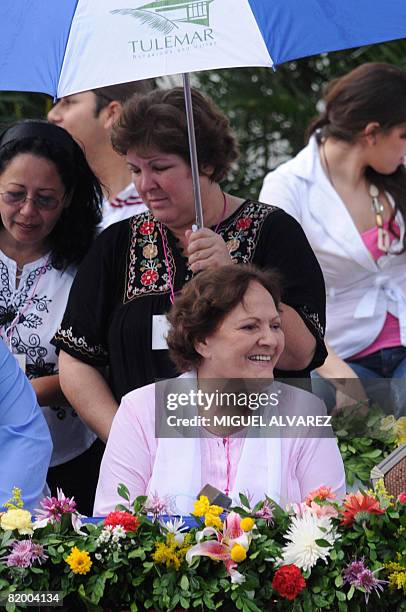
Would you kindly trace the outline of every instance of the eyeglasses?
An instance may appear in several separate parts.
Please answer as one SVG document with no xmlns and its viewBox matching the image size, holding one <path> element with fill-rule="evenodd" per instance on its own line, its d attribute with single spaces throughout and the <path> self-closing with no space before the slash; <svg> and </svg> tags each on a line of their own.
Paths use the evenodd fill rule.
<svg viewBox="0 0 406 612">
<path fill-rule="evenodd" d="M 27 192 L 23 191 L 6 191 L 4 192 L 0 192 L 0 196 L 5 204 L 10 206 L 19 207 L 23 205 L 27 200 L 31 200 L 36 208 L 42 210 L 53 210 L 57 208 L 60 204 L 60 200 L 54 196 L 37 195 L 32 198 L 27 196 Z"/>
</svg>

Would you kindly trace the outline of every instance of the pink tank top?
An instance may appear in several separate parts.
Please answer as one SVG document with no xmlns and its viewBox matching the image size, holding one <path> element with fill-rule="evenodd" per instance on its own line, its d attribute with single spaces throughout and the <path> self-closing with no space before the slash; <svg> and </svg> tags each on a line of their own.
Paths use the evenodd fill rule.
<svg viewBox="0 0 406 612">
<path fill-rule="evenodd" d="M 399 323 L 398 318 L 387 312 L 385 321 L 380 333 L 370 345 L 358 353 L 350 357 L 350 359 L 357 359 L 371 354 L 381 349 L 393 347 L 401 345 Z M 377 247 L 378 228 L 374 227 L 362 233 L 361 236 L 365 245 L 371 254 L 375 261 L 386 254 Z M 392 227 L 399 232 L 399 228 L 395 222 Z M 383 225 L 387 229 L 389 224 L 387 220 Z M 391 242 L 396 238 L 390 232 Z"/>
</svg>

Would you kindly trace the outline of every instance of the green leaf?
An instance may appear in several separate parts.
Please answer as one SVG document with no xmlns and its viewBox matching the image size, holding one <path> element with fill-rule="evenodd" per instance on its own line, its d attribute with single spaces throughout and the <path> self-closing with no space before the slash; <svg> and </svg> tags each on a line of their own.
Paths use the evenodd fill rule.
<svg viewBox="0 0 406 612">
<path fill-rule="evenodd" d="M 316 539 L 315 541 L 318 546 L 323 547 L 327 547 L 331 546 L 330 542 L 324 539 Z"/>
<path fill-rule="evenodd" d="M 244 494 L 240 493 L 239 496 L 243 506 L 247 507 L 245 508 L 250 508 L 250 504 L 248 499 Z"/>
<path fill-rule="evenodd" d="M 350 600 L 351 600 L 353 596 L 355 591 L 355 587 L 353 586 L 351 586 L 349 591 L 347 595 L 347 599 Z"/>
<path fill-rule="evenodd" d="M 117 488 L 118 495 L 129 502 L 130 500 L 130 494 L 128 489 L 125 484 L 121 483 L 120 483 Z"/>
<path fill-rule="evenodd" d="M 342 602 L 347 600 L 346 594 L 341 591 L 336 590 L 335 593 L 338 600 Z"/>
<path fill-rule="evenodd" d="M 335 579 L 335 586 L 338 588 L 342 586 L 344 581 L 342 576 L 340 573 Z"/>
<path fill-rule="evenodd" d="M 183 575 L 181 579 L 180 584 L 182 590 L 187 591 L 189 590 L 189 580 L 187 576 L 185 575 Z"/>
</svg>

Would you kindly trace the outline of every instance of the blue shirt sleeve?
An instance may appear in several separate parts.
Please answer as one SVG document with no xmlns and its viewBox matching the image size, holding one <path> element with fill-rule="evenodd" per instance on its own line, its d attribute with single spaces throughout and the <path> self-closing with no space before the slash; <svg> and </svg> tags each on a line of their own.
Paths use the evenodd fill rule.
<svg viewBox="0 0 406 612">
<path fill-rule="evenodd" d="M 24 502 L 24 508 L 31 511 L 35 508 L 42 495 L 52 451 L 52 443 L 50 433 L 46 421 L 38 404 L 33 388 L 4 343 L 0 340 L 0 512 L 3 505 L 12 495 L 13 486 L 21 488 Z"/>
</svg>

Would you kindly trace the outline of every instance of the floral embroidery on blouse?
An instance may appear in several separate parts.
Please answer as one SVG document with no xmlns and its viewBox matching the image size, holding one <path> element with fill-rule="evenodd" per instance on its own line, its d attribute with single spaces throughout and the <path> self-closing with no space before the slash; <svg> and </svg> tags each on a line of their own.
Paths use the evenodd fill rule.
<svg viewBox="0 0 406 612">
<path fill-rule="evenodd" d="M 176 265 L 172 250 L 168 244 L 167 228 L 163 225 L 160 227 L 149 211 L 136 216 L 131 220 L 130 225 L 131 236 L 129 249 L 127 279 L 125 290 L 124 303 L 147 294 L 164 294 L 170 292 L 169 279 L 171 274 L 173 285 L 176 274 Z M 261 229 L 266 218 L 278 208 L 256 202 L 248 201 L 242 207 L 227 220 L 222 222 L 218 233 L 222 236 L 225 241 L 233 263 L 249 263 L 253 258 Z M 192 276 L 191 270 L 187 266 L 183 282 L 187 282 Z M 166 261 L 163 241 L 165 241 L 167 259 Z"/>
<path fill-rule="evenodd" d="M 250 263 L 253 259 L 261 230 L 264 223 L 269 214 L 279 209 L 272 206 L 253 201 L 248 201 L 240 210 L 237 216 L 233 214 L 229 221 L 222 222 L 222 227 L 220 233 L 225 241 L 233 263 Z"/>
<path fill-rule="evenodd" d="M 131 237 L 130 241 L 127 280 L 125 291 L 124 303 L 128 302 L 135 298 L 148 294 L 161 294 L 170 292 L 169 279 L 170 273 L 174 279 L 176 272 L 176 267 L 172 252 L 167 244 L 167 235 L 165 226 L 161 226 L 161 232 L 159 225 L 148 211 L 135 216 L 130 223 Z M 165 256 L 162 238 L 166 241 L 167 262 Z M 168 274 L 168 262 L 170 269 Z"/>
<path fill-rule="evenodd" d="M 73 335 L 72 328 L 64 329 L 60 326 L 57 331 L 54 337 L 54 341 L 59 341 L 69 346 L 69 347 L 77 349 L 81 353 L 88 356 L 97 357 L 106 357 L 108 353 L 101 344 L 97 345 L 89 345 L 86 341 L 84 336 L 80 337 L 79 338 Z"/>
<path fill-rule="evenodd" d="M 324 338 L 325 330 L 320 321 L 318 313 L 312 312 L 308 306 L 301 307 L 297 307 L 297 310 L 302 314 L 303 318 L 309 322 L 311 326 L 315 331 L 318 336 L 322 339 Z"/>
</svg>

